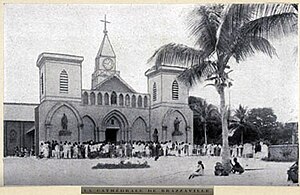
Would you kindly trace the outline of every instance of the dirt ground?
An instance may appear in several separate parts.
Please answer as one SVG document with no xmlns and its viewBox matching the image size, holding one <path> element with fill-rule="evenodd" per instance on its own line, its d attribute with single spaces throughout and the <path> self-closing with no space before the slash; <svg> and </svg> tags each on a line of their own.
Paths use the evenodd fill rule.
<svg viewBox="0 0 300 195">
<path fill-rule="evenodd" d="M 152 159 L 146 159 L 151 168 L 139 169 L 116 169 L 112 170 L 102 169 L 91 169 L 98 163 L 117 163 L 121 159 L 37 159 L 33 157 L 27 158 L 8 157 L 4 159 L 4 184 L 7 185 L 132 185 L 136 186 L 143 185 L 160 186 L 165 185 L 170 186 L 183 185 L 187 186 L 212 185 L 245 185 L 272 186 L 297 185 L 287 181 L 287 170 L 294 163 L 284 162 L 267 162 L 256 159 L 239 159 L 240 164 L 247 170 L 242 174 L 231 174 L 227 177 L 221 176 L 214 176 L 213 170 L 216 162 L 221 161 L 221 157 L 202 157 L 193 156 L 189 157 L 162 157 L 155 161 Z M 198 160 L 202 160 L 205 167 L 205 175 L 189 180 L 188 176 L 195 170 Z"/>
</svg>

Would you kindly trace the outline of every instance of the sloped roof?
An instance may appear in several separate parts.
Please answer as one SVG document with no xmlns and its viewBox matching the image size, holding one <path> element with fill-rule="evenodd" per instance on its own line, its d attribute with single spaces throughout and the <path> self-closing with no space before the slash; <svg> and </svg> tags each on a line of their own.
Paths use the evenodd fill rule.
<svg viewBox="0 0 300 195">
<path fill-rule="evenodd" d="M 107 78 L 100 83 L 96 88 L 97 90 L 106 91 L 126 92 L 132 93 L 136 93 L 137 92 L 118 75 L 116 74 Z"/>
<path fill-rule="evenodd" d="M 4 108 L 3 110 L 4 114 L 4 120 L 11 121 L 35 121 L 35 119 L 34 115 L 35 111 L 33 110 L 40 104 L 20 103 L 5 103 L 3 104 Z"/>
<path fill-rule="evenodd" d="M 114 57 L 116 56 L 112 46 L 109 39 L 107 34 L 104 34 L 104 36 L 98 52 L 96 58 L 100 57 L 101 56 L 107 56 Z"/>
</svg>

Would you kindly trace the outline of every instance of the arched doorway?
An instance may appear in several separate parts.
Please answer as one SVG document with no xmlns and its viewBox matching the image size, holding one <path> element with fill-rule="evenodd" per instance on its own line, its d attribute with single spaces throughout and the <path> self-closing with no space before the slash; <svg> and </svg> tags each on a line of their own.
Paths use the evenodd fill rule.
<svg viewBox="0 0 300 195">
<path fill-rule="evenodd" d="M 144 119 L 140 117 L 138 117 L 134 122 L 132 126 L 132 140 L 140 141 L 139 140 L 145 141 L 149 141 L 150 139 L 149 132 L 147 130 L 147 125 Z"/>
<path fill-rule="evenodd" d="M 187 128 L 189 127 L 188 121 L 187 121 L 185 116 L 179 110 L 169 109 L 165 114 L 162 121 L 162 140 L 165 141 L 170 140 L 180 142 L 187 142 L 188 140 Z M 177 125 L 174 124 L 177 123 Z"/>
<path fill-rule="evenodd" d="M 80 129 L 82 122 L 82 120 L 79 115 L 77 110 L 70 104 L 66 103 L 58 103 L 52 107 L 47 114 L 45 124 L 45 131 L 40 133 L 39 141 L 49 141 L 53 140 L 62 141 L 79 142 L 80 140 Z M 62 121 L 65 115 L 67 121 L 64 129 L 62 122 Z"/>
<path fill-rule="evenodd" d="M 101 140 L 103 140 L 107 142 L 111 142 L 114 143 L 120 141 L 127 141 L 129 137 L 128 132 L 128 122 L 126 118 L 121 112 L 117 110 L 114 110 L 112 111 L 106 115 L 102 121 L 102 131 L 104 131 L 104 132 L 101 136 Z"/>
<path fill-rule="evenodd" d="M 85 116 L 81 119 L 83 120 L 83 127 L 81 135 L 81 140 L 82 142 L 86 142 L 91 140 L 96 141 L 96 132 L 95 130 L 96 126 L 94 121 L 91 117 L 87 116 Z"/>
</svg>

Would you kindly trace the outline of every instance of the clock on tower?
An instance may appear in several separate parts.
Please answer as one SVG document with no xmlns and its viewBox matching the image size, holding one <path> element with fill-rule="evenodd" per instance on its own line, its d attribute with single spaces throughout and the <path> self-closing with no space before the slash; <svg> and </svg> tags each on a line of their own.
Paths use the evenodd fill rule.
<svg viewBox="0 0 300 195">
<path fill-rule="evenodd" d="M 108 57 L 109 58 L 105 58 L 102 63 L 103 67 L 107 70 L 111 70 L 114 66 L 114 62 L 113 59 L 112 59 Z"/>
</svg>

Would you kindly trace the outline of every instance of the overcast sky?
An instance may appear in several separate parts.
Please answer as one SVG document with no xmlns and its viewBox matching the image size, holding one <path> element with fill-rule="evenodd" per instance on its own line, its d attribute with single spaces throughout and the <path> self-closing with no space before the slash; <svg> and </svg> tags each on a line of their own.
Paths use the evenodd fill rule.
<svg viewBox="0 0 300 195">
<path fill-rule="evenodd" d="M 4 102 L 16 102 L 39 103 L 38 70 L 35 63 L 39 54 L 43 52 L 53 52 L 77 55 L 84 57 L 82 73 L 83 83 L 83 88 L 90 89 L 91 85 L 91 78 L 94 68 L 94 60 L 103 37 L 103 25 L 100 21 L 107 13 L 107 19 L 111 22 L 107 27 L 109 36 L 117 57 L 117 68 L 120 72 L 123 79 L 139 92 L 147 92 L 147 82 L 144 72 L 152 65 L 145 63 L 155 50 L 164 44 L 172 42 L 193 46 L 193 40 L 188 35 L 186 24 L 187 14 L 193 9 L 194 5 L 64 5 L 12 5 L 6 4 L 4 15 Z M 298 40 L 296 36 L 291 36 L 273 42 L 279 57 L 271 59 L 260 53 L 238 64 L 233 61 L 229 63 L 234 70 L 231 76 L 234 80 L 234 84 L 230 91 L 230 101 L 233 109 L 242 104 L 249 108 L 260 107 L 269 107 L 273 108 L 280 121 L 296 121 L 298 117 L 298 67 L 296 51 Z M 208 102 L 219 105 L 219 96 L 213 88 L 196 85 L 189 94 L 205 98 Z M 227 102 L 229 100 L 227 91 Z"/>
</svg>

